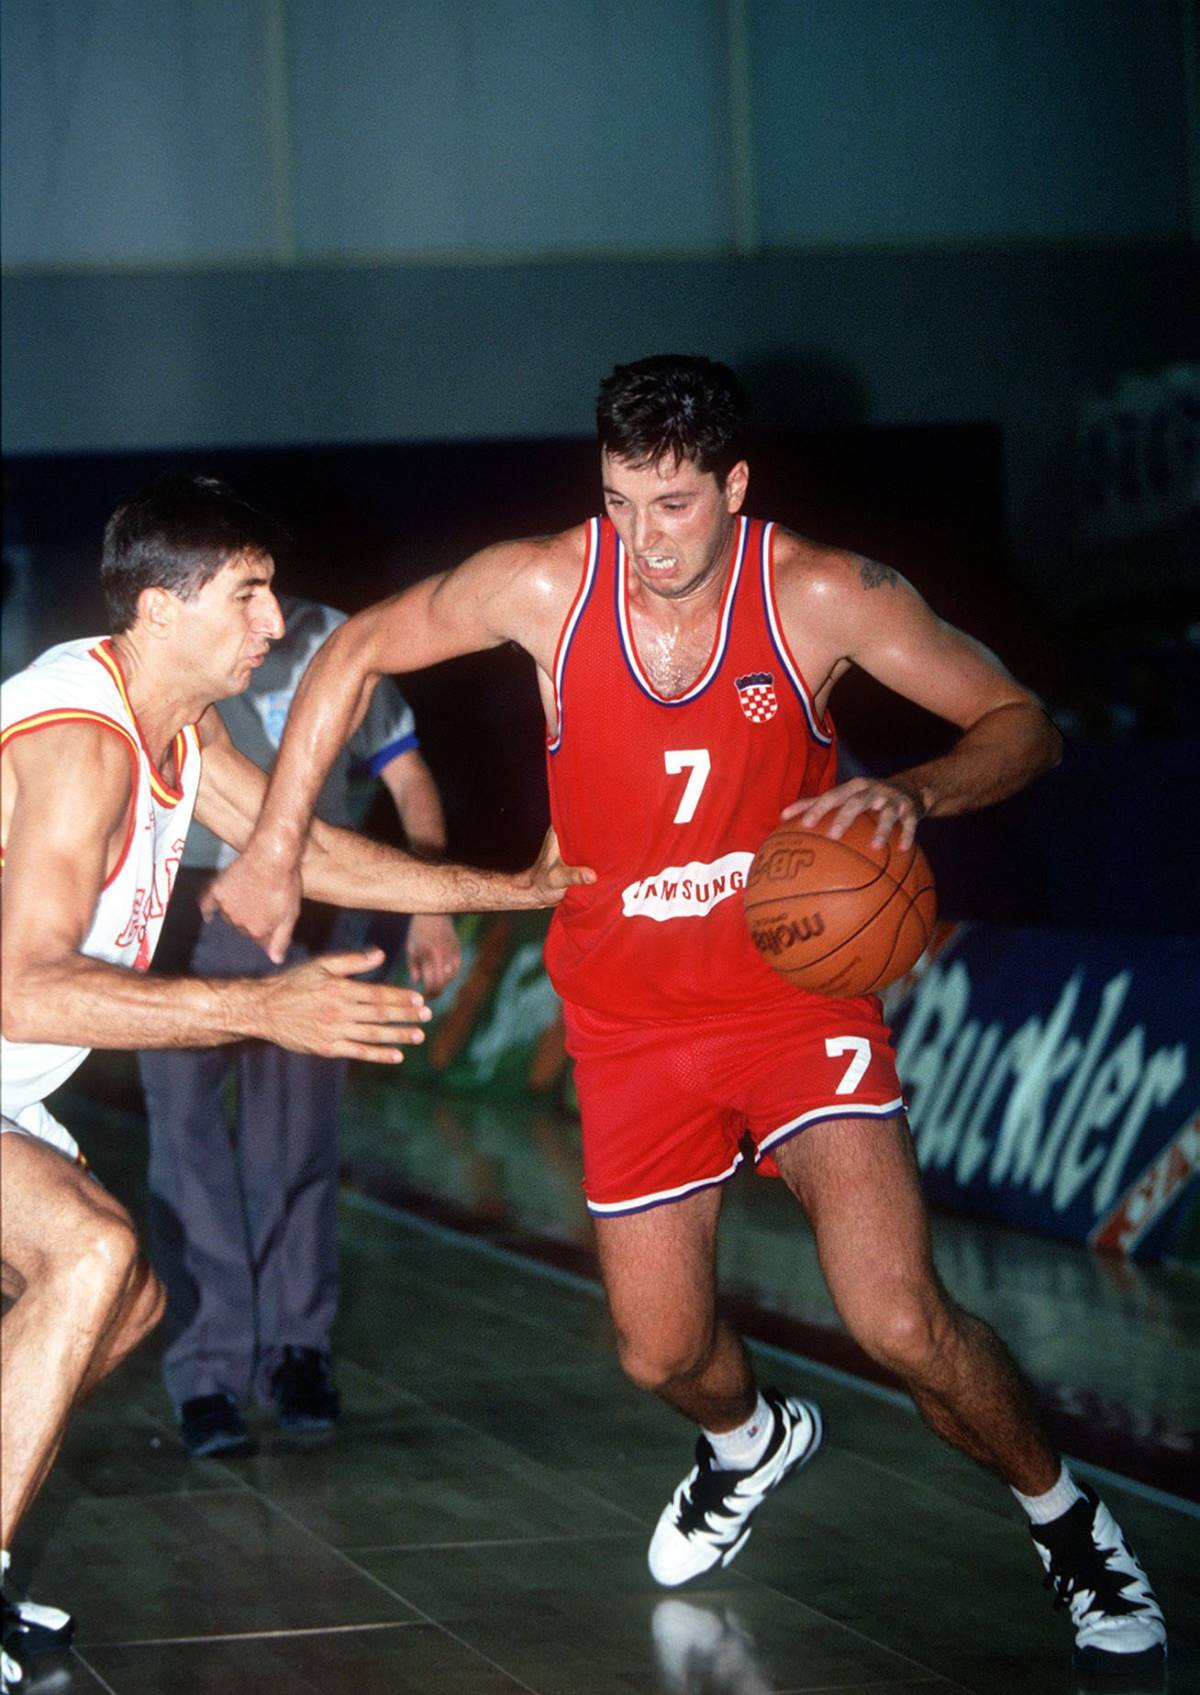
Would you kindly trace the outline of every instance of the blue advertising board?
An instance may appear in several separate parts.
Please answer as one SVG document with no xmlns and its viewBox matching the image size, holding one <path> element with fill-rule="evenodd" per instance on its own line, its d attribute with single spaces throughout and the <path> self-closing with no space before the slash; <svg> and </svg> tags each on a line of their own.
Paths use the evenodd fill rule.
<svg viewBox="0 0 1200 1695">
<path fill-rule="evenodd" d="M 1200 1172 L 1200 967 L 1195 939 L 946 925 L 912 976 L 890 990 L 884 1002 L 897 1039 L 899 1066 L 927 1194 L 935 1202 L 1151 1260 L 1167 1252 Z"/>
</svg>

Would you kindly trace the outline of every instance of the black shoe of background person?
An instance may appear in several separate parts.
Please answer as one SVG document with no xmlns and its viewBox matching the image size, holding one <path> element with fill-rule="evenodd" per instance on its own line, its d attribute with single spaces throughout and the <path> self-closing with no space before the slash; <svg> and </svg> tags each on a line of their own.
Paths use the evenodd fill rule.
<svg viewBox="0 0 1200 1695">
<path fill-rule="evenodd" d="M 182 1438 L 190 1456 L 200 1458 L 249 1452 L 253 1446 L 250 1434 L 233 1396 L 224 1391 L 192 1398 L 183 1403 L 180 1410 L 180 1425 Z"/>
<path fill-rule="evenodd" d="M 270 1390 L 281 1428 L 294 1433 L 313 1433 L 333 1430 L 338 1420 L 341 1401 L 329 1375 L 329 1356 L 317 1348 L 288 1346 L 284 1348 L 281 1362 L 270 1378 Z"/>
</svg>

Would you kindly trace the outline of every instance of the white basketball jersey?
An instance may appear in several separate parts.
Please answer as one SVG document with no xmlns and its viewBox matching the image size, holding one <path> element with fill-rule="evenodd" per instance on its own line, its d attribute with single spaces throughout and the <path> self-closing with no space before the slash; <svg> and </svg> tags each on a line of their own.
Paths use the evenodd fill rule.
<svg viewBox="0 0 1200 1695">
<path fill-rule="evenodd" d="M 197 727 L 186 725 L 176 736 L 173 749 L 176 781 L 172 784 L 156 768 L 141 735 L 114 648 L 108 639 L 91 638 L 54 647 L 5 683 L 0 691 L 0 747 L 51 726 L 80 721 L 100 723 L 125 740 L 135 787 L 127 834 L 118 863 L 100 891 L 91 925 L 78 951 L 90 958 L 143 971 L 149 968 L 186 838 L 199 783 L 201 759 Z M 0 1042 L 0 1094 L 3 1114 L 31 1132 L 73 1153 L 75 1144 L 40 1104 L 73 1073 L 90 1051 L 82 1046 Z M 60 779 L 69 785 L 73 775 L 66 769 Z"/>
</svg>

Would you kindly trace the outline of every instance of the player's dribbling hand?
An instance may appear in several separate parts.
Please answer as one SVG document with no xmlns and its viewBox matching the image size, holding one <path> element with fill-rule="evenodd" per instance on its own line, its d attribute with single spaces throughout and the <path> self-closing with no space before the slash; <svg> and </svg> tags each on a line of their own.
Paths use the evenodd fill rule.
<svg viewBox="0 0 1200 1695">
<path fill-rule="evenodd" d="M 423 1024 L 432 1016 L 420 995 L 407 987 L 361 980 L 359 974 L 377 969 L 386 957 L 379 947 L 321 956 L 272 977 L 255 980 L 255 1036 L 293 1051 L 393 1065 L 403 1060 L 402 1047 L 424 1042 Z"/>
<path fill-rule="evenodd" d="M 206 920 L 219 912 L 232 926 L 262 947 L 275 964 L 283 963 L 300 908 L 301 878 L 298 870 L 289 874 L 276 867 L 263 867 L 250 851 L 236 859 L 209 884 L 201 900 L 201 909 Z"/>
<path fill-rule="evenodd" d="M 782 820 L 798 820 L 806 829 L 825 819 L 829 836 L 838 839 L 861 812 L 872 811 L 879 815 L 873 840 L 874 845 L 883 847 L 894 830 L 899 829 L 899 847 L 905 851 L 913 845 L 917 824 L 926 812 L 919 791 L 893 779 L 887 781 L 857 776 L 814 797 L 803 798 L 782 809 Z"/>
<path fill-rule="evenodd" d="M 537 859 L 526 874 L 533 897 L 532 905 L 541 907 L 559 904 L 568 889 L 574 886 L 589 884 L 596 882 L 596 872 L 590 868 L 567 866 L 562 859 L 555 831 L 551 828 L 547 832 Z"/>
</svg>

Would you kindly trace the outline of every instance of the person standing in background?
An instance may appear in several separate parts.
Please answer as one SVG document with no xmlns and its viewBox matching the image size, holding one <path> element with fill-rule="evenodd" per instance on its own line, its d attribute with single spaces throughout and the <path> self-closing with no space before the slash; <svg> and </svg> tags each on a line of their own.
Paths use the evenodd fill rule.
<svg viewBox="0 0 1200 1695">
<path fill-rule="evenodd" d="M 252 1398 L 273 1407 L 284 1430 L 328 1431 L 338 1420 L 338 1397 L 330 1369 L 330 1336 L 337 1309 L 336 1203 L 338 1174 L 337 1120 L 346 1076 L 346 1061 L 292 1053 L 261 1041 L 230 1048 L 143 1051 L 138 1056 L 150 1131 L 150 1255 L 167 1295 L 164 1377 L 188 1450 L 194 1457 L 247 1449 L 251 1439 L 241 1408 Z M 360 822 L 356 773 L 366 770 L 388 788 L 410 848 L 442 854 L 445 848 L 444 818 L 435 782 L 419 750 L 411 710 L 390 682 L 377 692 L 367 716 L 331 772 L 317 807 L 324 821 L 349 827 Z M 204 924 L 198 906 L 210 878 L 234 856 L 219 839 L 198 825 L 190 832 L 155 968 L 170 975 L 249 976 L 277 971 L 263 951 L 218 916 Z M 243 692 L 218 708 L 236 747 L 266 771 L 272 766 L 295 691 L 310 659 L 345 615 L 313 602 L 280 595 L 285 630 Z M 436 995 L 459 969 L 460 951 L 454 926 L 446 915 L 417 914 L 408 921 L 405 948 L 409 977 L 426 995 Z M 356 915 L 309 904 L 288 955 L 289 965 L 348 943 Z M 236 1072 L 236 1125 L 230 1125 L 227 1089 Z"/>
</svg>

